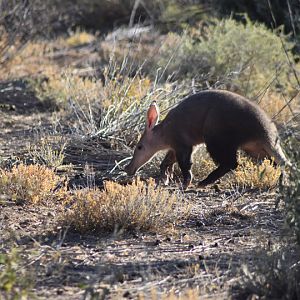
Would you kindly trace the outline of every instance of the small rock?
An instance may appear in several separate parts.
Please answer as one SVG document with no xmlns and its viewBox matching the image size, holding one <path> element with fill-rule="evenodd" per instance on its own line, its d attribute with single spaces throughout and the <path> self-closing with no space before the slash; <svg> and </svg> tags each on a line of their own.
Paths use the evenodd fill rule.
<svg viewBox="0 0 300 300">
<path fill-rule="evenodd" d="M 161 244 L 161 242 L 158 238 L 154 243 L 154 246 L 157 246 Z"/>
<path fill-rule="evenodd" d="M 126 291 L 123 295 L 124 298 L 128 298 L 131 299 L 132 297 L 131 293 L 128 291 Z"/>
<path fill-rule="evenodd" d="M 57 295 L 62 295 L 64 291 L 62 290 L 64 289 L 58 289 L 57 291 Z"/>
<path fill-rule="evenodd" d="M 48 217 L 55 217 L 55 212 L 53 212 L 49 211 L 47 214 Z"/>
<path fill-rule="evenodd" d="M 189 244 L 188 247 L 188 249 L 191 249 L 189 250 L 194 249 L 194 245 L 193 244 Z"/>
<path fill-rule="evenodd" d="M 170 242 L 172 240 L 171 237 L 166 237 L 165 241 L 168 242 Z"/>
</svg>

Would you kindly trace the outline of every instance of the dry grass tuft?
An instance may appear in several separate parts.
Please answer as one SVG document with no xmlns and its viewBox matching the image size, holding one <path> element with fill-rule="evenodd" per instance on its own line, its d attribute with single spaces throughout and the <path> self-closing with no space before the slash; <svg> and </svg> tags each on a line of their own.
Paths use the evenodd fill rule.
<svg viewBox="0 0 300 300">
<path fill-rule="evenodd" d="M 11 171 L 0 169 L 0 192 L 10 199 L 19 203 L 30 203 L 34 204 L 50 202 L 56 200 L 66 199 L 68 196 L 66 184 L 53 170 L 41 165 L 28 165 L 21 164 L 13 167 Z"/>
<path fill-rule="evenodd" d="M 83 45 L 88 44 L 94 41 L 95 41 L 95 36 L 79 29 L 76 29 L 74 33 L 73 31 L 68 38 L 66 40 L 66 44 L 71 47 L 74 47 Z"/>
<path fill-rule="evenodd" d="M 152 86 L 151 82 L 147 77 L 143 78 L 135 77 L 131 78 L 127 76 L 110 74 L 107 69 L 104 71 L 105 83 L 104 85 L 101 80 L 94 78 L 83 78 L 77 74 L 75 70 L 68 69 L 62 72 L 43 72 L 48 77 L 47 81 L 43 80 L 35 80 L 30 82 L 31 85 L 37 96 L 42 100 L 49 98 L 54 99 L 60 107 L 65 108 L 72 102 L 77 105 L 79 110 L 83 108 L 96 106 L 98 103 L 105 110 L 110 110 L 114 109 L 114 114 L 120 114 L 126 111 L 132 106 L 141 104 L 141 100 L 149 93 Z"/>
<path fill-rule="evenodd" d="M 291 120 L 296 111 L 299 101 L 298 102 L 295 98 L 288 106 L 287 104 L 289 99 L 285 99 L 285 97 L 276 93 L 272 92 L 267 92 L 260 102 L 260 105 L 266 112 L 271 118 L 275 116 L 275 120 L 283 124 Z"/>
<path fill-rule="evenodd" d="M 70 68 L 62 72 L 49 72 L 44 73 L 48 79 L 47 81 L 35 81 L 30 83 L 35 92 L 38 97 L 42 100 L 49 98 L 54 99 L 59 106 L 63 108 L 67 108 L 68 102 L 71 101 L 77 103 L 81 105 L 86 106 L 97 101 L 103 84 L 95 79 L 83 78 L 75 74 Z"/>
<path fill-rule="evenodd" d="M 58 40 L 51 42 L 37 41 L 39 42 L 29 42 L 19 51 L 14 55 L 0 74 L 1 80 L 5 80 L 13 78 L 25 77 L 30 76 L 35 76 L 39 74 L 54 73 L 59 73 L 59 68 L 57 64 L 51 58 L 55 50 L 53 49 L 61 49 L 65 46 Z M 1 44 L 1 38 L 0 41 Z"/>
<path fill-rule="evenodd" d="M 234 183 L 240 186 L 248 186 L 254 188 L 254 187 L 259 188 L 271 188 L 275 186 L 278 182 L 281 172 L 280 167 L 275 167 L 273 162 L 265 158 L 262 163 L 259 164 L 254 162 L 250 159 L 246 157 L 240 157 L 239 162 L 239 166 L 234 172 Z"/>
<path fill-rule="evenodd" d="M 260 163 L 254 161 L 247 157 L 240 155 L 238 159 L 239 165 L 236 170 L 228 174 L 221 179 L 221 185 L 229 188 L 233 186 L 239 186 L 255 188 L 273 188 L 278 182 L 281 172 L 279 167 L 275 167 L 272 161 L 265 159 Z M 203 148 L 199 148 L 201 149 L 194 155 L 193 173 L 195 177 L 201 179 L 206 177 L 209 173 L 213 171 L 216 167 L 212 160 L 210 158 L 207 152 L 205 152 Z"/>
<path fill-rule="evenodd" d="M 62 72 L 53 72 L 45 73 L 48 79 L 47 81 L 43 80 L 33 80 L 30 82 L 31 86 L 40 100 L 53 99 L 59 107 L 68 113 L 75 122 L 74 128 L 85 134 L 113 135 L 116 127 L 122 126 L 121 120 L 127 119 L 136 115 L 137 111 L 142 105 L 147 105 L 141 101 L 148 93 L 152 84 L 148 78 L 140 78 L 136 77 L 130 78 L 128 76 L 109 74 L 107 70 L 104 72 L 105 84 L 100 80 L 96 78 L 83 78 L 77 74 L 75 70 L 69 69 Z M 131 119 L 129 123 L 133 123 Z"/>
<path fill-rule="evenodd" d="M 28 153 L 34 164 L 40 164 L 56 170 L 63 165 L 64 157 L 65 157 L 64 153 L 66 145 L 66 141 L 64 141 L 63 137 L 56 137 L 56 144 L 53 143 L 53 137 L 49 138 L 50 137 L 43 137 L 40 141 L 35 143 L 28 146 Z"/>
<path fill-rule="evenodd" d="M 125 76 L 117 75 L 116 77 L 110 78 L 105 72 L 106 84 L 102 91 L 103 107 L 107 109 L 111 106 L 113 106 L 120 102 L 122 103 L 122 106 L 118 105 L 119 109 L 122 111 L 126 111 L 131 105 L 135 104 L 140 105 L 143 98 L 147 96 L 150 91 L 152 84 L 149 78 L 140 78 L 136 77 L 132 78 Z"/>
<path fill-rule="evenodd" d="M 66 214 L 65 219 L 76 230 L 83 233 L 88 231 L 92 232 L 115 231 L 137 231 L 158 230 L 163 231 L 167 228 L 177 223 L 179 219 L 185 217 L 189 211 L 189 207 L 182 202 L 182 197 L 178 194 L 172 194 L 161 188 L 156 188 L 154 180 L 150 180 L 147 184 L 138 179 L 131 184 L 126 186 L 110 181 L 105 183 L 104 191 L 97 188 L 88 188 L 75 191 L 73 198 L 74 204 L 70 212 Z"/>
</svg>

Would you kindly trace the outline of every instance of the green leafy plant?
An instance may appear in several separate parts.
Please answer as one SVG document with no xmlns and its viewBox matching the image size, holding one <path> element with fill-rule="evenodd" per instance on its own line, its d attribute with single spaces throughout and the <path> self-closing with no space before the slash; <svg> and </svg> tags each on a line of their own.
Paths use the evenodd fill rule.
<svg viewBox="0 0 300 300">
<path fill-rule="evenodd" d="M 300 142 L 295 137 L 291 137 L 286 141 L 288 153 L 292 161 L 292 166 L 289 171 L 288 178 L 283 178 L 280 185 L 280 193 L 285 205 L 286 214 L 287 222 L 294 232 L 297 238 L 299 245 L 300 243 L 300 150 Z"/>
<path fill-rule="evenodd" d="M 282 45 L 283 42 L 289 55 L 294 44 L 288 41 L 288 37 L 282 33 L 282 28 L 272 31 L 268 29 L 262 24 L 252 23 L 247 17 L 245 25 L 232 19 L 225 19 L 221 21 L 215 20 L 202 31 L 201 28 L 194 27 L 189 29 L 183 34 L 170 33 L 161 49 L 161 52 L 159 56 L 158 63 L 161 67 L 167 66 L 166 70 L 167 74 L 174 74 L 179 78 L 192 77 L 201 80 L 201 74 L 206 74 L 204 80 L 213 84 L 217 82 L 225 84 L 235 90 L 238 90 L 249 96 L 253 96 L 263 89 L 267 83 L 275 77 L 281 86 L 287 90 L 290 86 L 289 74 L 291 71 L 284 51 Z"/>
<path fill-rule="evenodd" d="M 14 300 L 20 299 L 24 300 L 29 299 L 30 293 L 30 289 L 32 285 L 32 281 L 31 277 L 28 272 L 21 267 L 21 262 L 20 253 L 17 249 L 12 248 L 9 253 L 0 253 L 0 299 L 10 299 Z"/>
</svg>

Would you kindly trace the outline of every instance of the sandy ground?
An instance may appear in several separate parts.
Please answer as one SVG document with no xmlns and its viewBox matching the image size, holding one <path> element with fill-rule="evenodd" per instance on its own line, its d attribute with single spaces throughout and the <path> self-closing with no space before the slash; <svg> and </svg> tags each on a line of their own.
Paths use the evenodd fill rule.
<svg viewBox="0 0 300 300">
<path fill-rule="evenodd" d="M 184 290 L 191 288 L 199 291 L 202 299 L 226 299 L 239 296 L 232 287 L 239 285 L 242 273 L 242 265 L 247 265 L 250 270 L 263 258 L 262 252 L 271 250 L 289 240 L 285 229 L 282 208 L 275 208 L 276 190 L 218 190 L 212 187 L 205 189 L 191 189 L 184 194 L 185 200 L 189 202 L 192 208 L 191 216 L 177 227 L 164 233 L 142 233 L 101 235 L 93 234 L 82 236 L 66 228 L 61 228 L 59 220 L 64 209 L 58 205 L 42 206 L 17 205 L 9 200 L 0 201 L 0 246 L 4 251 L 13 246 L 21 247 L 24 260 L 24 267 L 32 276 L 32 292 L 39 299 L 115 299 L 143 297 L 153 299 L 172 291 L 177 295 Z M 1 83 L 0 88 L 0 145 L 1 155 L 7 166 L 18 157 L 26 157 L 28 143 L 33 142 L 41 131 L 45 133 L 51 126 L 52 114 L 46 106 L 42 104 L 20 83 Z M 108 171 L 103 168 L 95 171 L 100 185 Z M 77 172 L 82 172 L 83 165 L 74 165 L 73 182 Z M 114 159 L 109 163 L 107 169 L 113 167 Z M 102 152 L 102 160 L 108 152 Z M 175 184 L 170 189 L 178 189 Z M 88 161 L 88 151 L 85 159 Z"/>
</svg>

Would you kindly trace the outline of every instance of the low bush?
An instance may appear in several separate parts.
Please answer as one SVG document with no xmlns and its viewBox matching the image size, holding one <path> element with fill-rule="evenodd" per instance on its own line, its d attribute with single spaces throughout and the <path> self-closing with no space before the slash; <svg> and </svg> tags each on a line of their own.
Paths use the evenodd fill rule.
<svg viewBox="0 0 300 300">
<path fill-rule="evenodd" d="M 76 29 L 73 33 L 72 31 L 70 35 L 66 40 L 66 44 L 71 47 L 75 47 L 80 46 L 91 43 L 92 42 L 95 40 L 95 36 L 85 31 L 78 29 Z"/>
<path fill-rule="evenodd" d="M 25 165 L 21 163 L 21 164 L 13 166 L 12 170 L 8 170 L 0 169 L 0 193 L 12 200 L 18 203 L 32 203 L 30 204 L 48 203 L 55 200 L 66 200 L 68 195 L 66 184 L 63 179 L 56 175 L 53 170 L 41 165 Z"/>
<path fill-rule="evenodd" d="M 272 161 L 265 159 L 261 162 L 256 162 L 249 158 L 241 155 L 239 155 L 238 160 L 239 164 L 236 170 L 231 173 L 229 173 L 224 177 L 221 180 L 220 184 L 225 187 L 231 187 L 235 186 L 255 188 L 273 188 L 278 182 L 280 177 L 281 171 L 279 167 L 275 167 Z M 211 172 L 216 168 L 215 164 L 213 162 L 205 151 L 202 149 L 197 153 L 195 153 L 194 160 L 193 169 L 193 173 L 196 178 L 203 179 Z"/>
<path fill-rule="evenodd" d="M 28 153 L 34 164 L 44 165 L 55 170 L 62 166 L 65 157 L 64 153 L 66 145 L 66 140 L 62 137 L 48 138 L 50 137 L 43 137 L 38 141 L 28 146 Z"/>
<path fill-rule="evenodd" d="M 38 97 L 42 100 L 49 98 L 54 99 L 58 106 L 64 109 L 68 109 L 70 101 L 80 105 L 82 107 L 88 107 L 91 102 L 94 105 L 97 100 L 98 100 L 102 84 L 95 79 L 83 78 L 77 75 L 71 70 L 67 69 L 66 71 L 55 73 L 45 73 L 47 80 L 39 79 L 30 82 L 31 86 L 35 92 Z"/>
<path fill-rule="evenodd" d="M 83 78 L 76 74 L 75 70 L 68 70 L 62 73 L 51 73 L 47 74 L 48 80 L 39 79 L 31 80 L 30 85 L 40 100 L 53 99 L 60 108 L 68 117 L 63 116 L 70 121 L 72 132 L 88 135 L 97 135 L 105 138 L 110 137 L 117 137 L 120 142 L 124 144 L 131 145 L 137 141 L 137 137 L 144 128 L 146 111 L 153 100 L 156 100 L 163 111 L 162 116 L 164 116 L 167 109 L 182 98 L 188 92 L 188 88 L 182 84 L 175 83 L 166 83 L 159 85 L 155 82 L 151 82 L 149 78 L 138 72 L 132 77 L 124 70 L 126 62 L 120 67 L 117 62 L 112 60 L 109 65 L 104 69 L 103 74 L 104 80 L 102 81 L 94 77 L 90 78 Z"/>
<path fill-rule="evenodd" d="M 261 163 L 254 162 L 254 161 L 246 157 L 240 157 L 239 166 L 234 172 L 234 179 L 235 183 L 239 186 L 243 186 L 259 188 L 273 188 L 278 182 L 281 172 L 280 168 L 274 166 L 273 162 L 268 159 L 264 159 Z"/>
<path fill-rule="evenodd" d="M 283 199 L 285 206 L 287 222 L 296 236 L 299 244 L 300 244 L 300 150 L 300 141 L 295 137 L 290 137 L 287 141 L 287 148 L 289 156 L 292 161 L 292 168 L 290 169 L 288 179 L 281 182 L 280 187 L 281 198 Z"/>
<path fill-rule="evenodd" d="M 78 231 L 82 233 L 87 232 L 91 232 L 138 231 L 163 231 L 175 224 L 182 218 L 186 217 L 190 207 L 184 203 L 181 194 L 171 193 L 161 188 L 156 188 L 153 180 L 150 180 L 147 184 L 138 179 L 131 184 L 125 186 L 112 182 L 106 182 L 103 191 L 96 188 L 87 188 L 75 191 L 73 197 L 74 204 L 65 217 L 65 222 Z"/>
<path fill-rule="evenodd" d="M 167 75 L 173 74 L 179 78 L 192 77 L 201 80 L 201 74 L 207 74 L 204 77 L 203 87 L 208 82 L 212 85 L 216 83 L 220 86 L 239 91 L 245 95 L 252 97 L 258 94 L 276 76 L 278 84 L 271 86 L 275 91 L 279 86 L 287 92 L 291 86 L 289 75 L 291 70 L 282 46 L 282 41 L 291 58 L 293 57 L 290 51 L 293 45 L 283 33 L 281 28 L 274 31 L 269 30 L 263 24 L 253 23 L 247 19 L 245 24 L 236 21 L 232 19 L 225 19 L 221 21 L 216 21 L 208 26 L 204 30 L 200 28 L 190 28 L 182 35 L 171 33 L 167 36 L 166 40 L 161 49 L 158 59 L 159 66 L 163 67 L 167 66 Z"/>
<path fill-rule="evenodd" d="M 24 264 L 21 259 L 20 252 L 18 249 L 14 248 L 7 253 L 0 253 L 0 299 L 29 299 L 33 296 L 30 291 L 33 285 L 33 276 L 29 271 L 22 268 L 22 264 Z"/>
<path fill-rule="evenodd" d="M 289 243 L 288 247 L 270 252 L 264 251 L 254 254 L 257 259 L 257 263 L 250 266 L 242 265 L 242 273 L 240 279 L 233 287 L 233 299 L 299 299 L 300 295 L 300 288 L 299 284 L 300 280 L 299 249 L 292 247 Z"/>
</svg>

